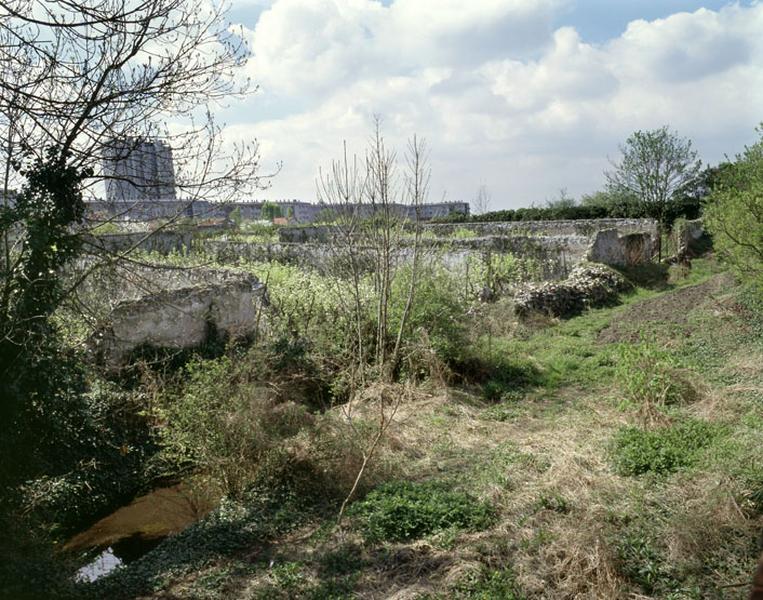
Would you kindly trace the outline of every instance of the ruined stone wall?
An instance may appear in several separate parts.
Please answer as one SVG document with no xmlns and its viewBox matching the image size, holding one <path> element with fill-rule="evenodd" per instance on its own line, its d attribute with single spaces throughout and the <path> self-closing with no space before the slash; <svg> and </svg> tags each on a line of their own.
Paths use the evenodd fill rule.
<svg viewBox="0 0 763 600">
<path fill-rule="evenodd" d="M 589 248 L 586 256 L 587 260 L 612 266 L 625 267 L 648 263 L 654 254 L 655 250 L 654 239 L 649 233 L 637 232 L 620 235 L 617 229 L 610 229 L 597 232 Z"/>
<path fill-rule="evenodd" d="M 607 218 L 603 219 L 536 221 L 499 222 L 473 223 L 433 224 L 423 224 L 423 230 L 441 237 L 452 235 L 457 230 L 467 230 L 473 232 L 476 236 L 497 235 L 557 236 L 575 236 L 592 237 L 599 231 L 610 229 L 615 229 L 622 233 L 629 233 L 646 232 L 656 236 L 657 232 L 657 222 L 652 219 Z"/>
<path fill-rule="evenodd" d="M 79 292 L 99 322 L 89 340 L 89 345 L 97 361 L 113 368 L 123 365 L 136 348 L 147 346 L 175 349 L 193 348 L 204 343 L 212 333 L 227 338 L 255 335 L 259 326 L 265 322 L 262 311 L 267 304 L 266 287 L 252 274 L 219 269 L 154 267 L 122 263 L 98 269 L 86 282 Z M 78 268 L 89 266 L 81 263 Z"/>
<path fill-rule="evenodd" d="M 541 270 L 544 279 L 556 279 L 566 277 L 572 267 L 584 259 L 589 245 L 587 238 L 573 236 L 549 238 L 523 236 L 505 237 L 492 236 L 481 238 L 459 239 L 423 239 L 420 248 L 422 255 L 435 256 L 450 268 L 462 268 L 473 256 L 480 260 L 492 254 L 512 254 L 518 257 L 535 261 Z M 196 248 L 214 260 L 224 264 L 235 264 L 242 260 L 261 262 L 275 261 L 314 269 L 320 272 L 336 272 L 336 268 L 347 262 L 340 246 L 323 243 L 259 243 L 210 239 L 196 241 Z M 397 259 L 404 262 L 411 259 L 413 254 L 412 240 L 407 240 L 397 251 Z M 372 267 L 372 249 L 357 248 L 359 261 Z"/>
<path fill-rule="evenodd" d="M 165 255 L 176 252 L 183 253 L 190 251 L 193 237 L 193 232 L 182 232 L 161 230 L 154 232 L 141 232 L 106 234 L 91 236 L 86 236 L 84 240 L 85 248 L 91 251 L 104 251 L 110 253 L 122 253 L 134 249 L 149 252 L 155 252 Z"/>
</svg>

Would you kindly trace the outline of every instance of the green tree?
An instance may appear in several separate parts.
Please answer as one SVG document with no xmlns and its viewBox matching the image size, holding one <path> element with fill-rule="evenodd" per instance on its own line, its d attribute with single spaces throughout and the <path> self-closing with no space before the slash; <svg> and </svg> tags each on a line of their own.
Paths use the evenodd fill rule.
<svg viewBox="0 0 763 600">
<path fill-rule="evenodd" d="M 50 318 L 66 296 L 67 291 L 60 278 L 61 269 L 70 264 L 80 251 L 81 238 L 72 227 L 82 222 L 85 209 L 81 191 L 82 182 L 92 172 L 72 166 L 69 154 L 54 146 L 48 149 L 44 157 L 35 159 L 18 171 L 27 180 L 13 206 L 0 206 L 0 233 L 4 239 L 16 238 L 12 248 L 7 247 L 0 263 L 0 380 L 4 389 L 0 406 L 0 454 L 15 457 L 4 464 L 0 471 L 4 478 L 23 472 L 25 464 L 32 459 L 40 442 L 51 438 L 50 429 L 55 428 L 51 414 L 58 412 L 54 405 L 70 382 L 61 367 L 63 362 L 58 345 L 56 329 Z"/>
<path fill-rule="evenodd" d="M 280 206 L 274 203 L 268 202 L 267 201 L 263 203 L 261 210 L 261 218 L 267 220 L 271 220 L 282 216 L 282 211 Z"/>
<path fill-rule="evenodd" d="M 751 279 L 763 286 L 763 125 L 756 130 L 761 134 L 761 140 L 736 157 L 736 161 L 724 167 L 704 208 L 704 214 L 706 225 L 713 237 L 715 247 L 735 268 L 743 277 Z"/>
<path fill-rule="evenodd" d="M 677 133 L 669 130 L 667 125 L 655 130 L 634 132 L 620 148 L 622 156 L 619 162 L 612 162 L 613 170 L 605 173 L 609 191 L 632 194 L 638 197 L 647 215 L 657 220 L 660 238 L 667 223 L 669 203 L 696 181 L 701 168 L 701 162 L 698 158 L 690 140 L 679 137 Z M 658 240 L 659 256 L 662 257 L 661 244 Z"/>
<path fill-rule="evenodd" d="M 623 190 L 601 190 L 590 194 L 586 194 L 581 197 L 581 206 L 589 208 L 593 210 L 599 210 L 606 216 L 622 218 L 636 218 L 644 216 L 644 209 L 638 197 L 631 193 Z"/>
</svg>

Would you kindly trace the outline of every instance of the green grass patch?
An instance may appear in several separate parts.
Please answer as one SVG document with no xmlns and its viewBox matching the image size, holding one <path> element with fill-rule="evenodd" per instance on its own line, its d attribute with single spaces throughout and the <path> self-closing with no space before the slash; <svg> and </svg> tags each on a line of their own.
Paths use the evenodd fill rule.
<svg viewBox="0 0 763 600">
<path fill-rule="evenodd" d="M 703 421 L 691 419 L 679 424 L 655 429 L 646 429 L 630 426 L 621 428 L 614 437 L 611 450 L 611 459 L 616 472 L 621 475 L 636 476 L 648 473 L 664 475 L 688 468 L 696 462 L 701 451 L 712 443 L 721 432 L 719 426 Z"/>
<path fill-rule="evenodd" d="M 361 525 L 366 539 L 372 542 L 383 541 L 403 541 L 417 539 L 452 528 L 471 530 L 485 529 L 492 522 L 494 514 L 492 507 L 468 494 L 447 489 L 442 483 L 436 482 L 413 483 L 405 481 L 399 481 L 382 485 L 371 493 L 363 500 L 352 506 L 349 512 Z"/>
<path fill-rule="evenodd" d="M 515 579 L 513 572 L 509 570 L 495 570 L 485 569 L 481 572 L 472 574 L 460 580 L 451 590 L 450 598 L 462 600 L 520 600 L 524 597 L 521 593 Z"/>
</svg>

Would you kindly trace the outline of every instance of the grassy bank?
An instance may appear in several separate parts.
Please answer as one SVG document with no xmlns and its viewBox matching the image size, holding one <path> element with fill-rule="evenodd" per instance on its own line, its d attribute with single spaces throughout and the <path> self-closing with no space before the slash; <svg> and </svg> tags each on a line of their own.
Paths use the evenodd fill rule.
<svg viewBox="0 0 763 600">
<path fill-rule="evenodd" d="M 763 339 L 759 325 L 763 312 L 759 296 L 741 287 L 711 261 L 695 261 L 694 269 L 661 290 L 638 288 L 619 307 L 594 310 L 565 322 L 516 323 L 503 302 L 486 306 L 468 324 L 470 351 L 491 367 L 486 376 L 441 385 L 430 379 L 414 387 L 396 383 L 382 392 L 402 399 L 378 453 L 366 487 L 337 526 L 337 509 L 372 435 L 361 426 L 346 430 L 346 406 L 327 410 L 289 438 L 282 448 L 289 458 L 256 476 L 257 482 L 191 529 L 170 539 L 132 565 L 80 591 L 98 597 L 170 596 L 184 598 L 572 598 L 576 597 L 743 598 L 756 561 L 763 497 Z M 377 405 L 371 396 L 356 401 L 352 414 L 357 423 L 372 423 Z"/>
</svg>

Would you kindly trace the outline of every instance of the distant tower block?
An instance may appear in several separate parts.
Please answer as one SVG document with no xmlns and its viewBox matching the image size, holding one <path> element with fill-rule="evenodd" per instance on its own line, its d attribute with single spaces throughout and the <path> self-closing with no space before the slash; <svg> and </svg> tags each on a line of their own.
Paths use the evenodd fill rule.
<svg viewBox="0 0 763 600">
<path fill-rule="evenodd" d="M 128 138 L 124 140 L 113 141 L 106 146 L 103 155 L 103 164 L 106 177 L 106 193 L 107 201 L 112 202 L 170 201 L 176 200 L 174 166 L 171 146 L 157 139 L 152 141 L 133 138 Z"/>
</svg>

